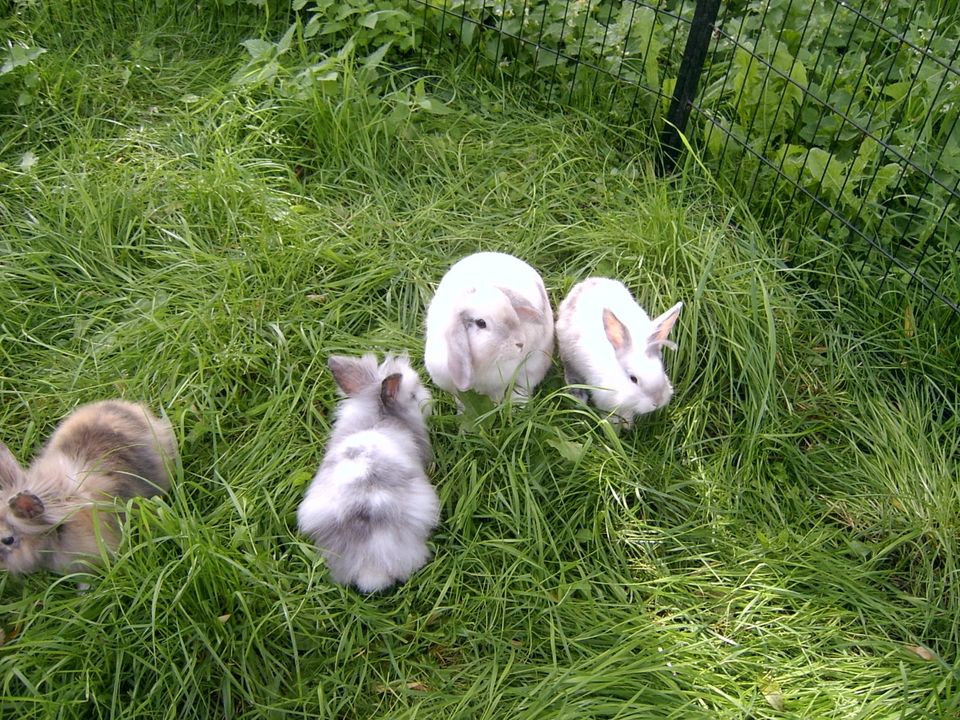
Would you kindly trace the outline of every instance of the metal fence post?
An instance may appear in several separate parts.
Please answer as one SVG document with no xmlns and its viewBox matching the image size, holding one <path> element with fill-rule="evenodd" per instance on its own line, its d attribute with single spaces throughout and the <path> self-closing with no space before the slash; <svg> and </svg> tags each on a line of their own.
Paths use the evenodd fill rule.
<svg viewBox="0 0 960 720">
<path fill-rule="evenodd" d="M 664 126 L 660 135 L 660 150 L 658 160 L 658 168 L 661 175 L 666 175 L 673 171 L 683 147 L 680 135 L 685 129 L 691 108 L 691 103 L 695 97 L 711 36 L 718 15 L 720 0 L 697 0 L 695 11 L 687 41 L 684 49 L 676 84 Z"/>
</svg>

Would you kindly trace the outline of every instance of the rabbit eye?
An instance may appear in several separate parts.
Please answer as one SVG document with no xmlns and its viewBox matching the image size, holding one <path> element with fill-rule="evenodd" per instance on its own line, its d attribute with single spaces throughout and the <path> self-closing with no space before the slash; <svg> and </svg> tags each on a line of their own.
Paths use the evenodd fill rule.
<svg viewBox="0 0 960 720">
<path fill-rule="evenodd" d="M 6 536 L 8 537 L 3 537 L 0 541 L 3 545 L 9 546 L 13 544 L 15 542 L 15 538 L 12 536 Z"/>
<path fill-rule="evenodd" d="M 629 377 L 630 381 L 634 384 L 638 384 L 638 380 L 636 376 L 634 375 L 630 375 Z"/>
<path fill-rule="evenodd" d="M 484 319 L 480 318 L 481 319 L 476 319 L 475 322 L 476 326 L 480 329 L 486 329 L 487 325 L 486 321 Z"/>
</svg>

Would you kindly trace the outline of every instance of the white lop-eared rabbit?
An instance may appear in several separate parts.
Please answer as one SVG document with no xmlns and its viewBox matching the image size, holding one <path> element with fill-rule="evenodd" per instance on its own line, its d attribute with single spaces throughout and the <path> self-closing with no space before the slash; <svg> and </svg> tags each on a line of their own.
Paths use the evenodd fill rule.
<svg viewBox="0 0 960 720">
<path fill-rule="evenodd" d="M 6 446 L 0 443 L 0 566 L 15 575 L 46 569 L 61 573 L 80 571 L 100 558 L 102 549 L 113 553 L 120 541 L 120 524 L 115 500 L 166 493 L 177 458 L 176 440 L 169 421 L 154 416 L 145 406 L 119 400 L 107 400 L 79 407 L 62 421 L 28 469 L 24 470 Z"/>
<path fill-rule="evenodd" d="M 355 586 L 363 593 L 375 592 L 407 579 L 430 559 L 427 538 L 439 519 L 439 500 L 425 470 L 432 457 L 425 419 L 430 411 L 430 396 L 406 357 L 387 356 L 380 365 L 372 353 L 359 358 L 330 356 L 328 365 L 345 399 L 340 402 L 323 461 L 298 510 L 299 529 L 314 540 L 322 554 L 335 582 Z"/>
<path fill-rule="evenodd" d="M 498 401 L 502 400 L 510 383 L 514 383 L 513 398 L 524 401 L 545 375 L 551 364 L 554 343 L 553 312 L 541 277 L 530 265 L 507 253 L 480 252 L 463 258 L 454 264 L 441 279 L 427 312 L 424 363 L 436 386 L 454 394 L 472 390 Z"/>
<path fill-rule="evenodd" d="M 680 302 L 652 321 L 622 283 L 612 279 L 591 277 L 573 287 L 559 308 L 556 332 L 567 384 L 591 386 L 589 390 L 579 388 L 573 392 L 582 399 L 590 399 L 597 408 L 611 413 L 610 419 L 614 426 L 629 428 L 636 416 L 648 413 L 667 404 L 672 397 L 673 389 L 663 366 L 661 351 L 664 346 L 677 348 L 668 338 L 684 303 Z"/>
</svg>

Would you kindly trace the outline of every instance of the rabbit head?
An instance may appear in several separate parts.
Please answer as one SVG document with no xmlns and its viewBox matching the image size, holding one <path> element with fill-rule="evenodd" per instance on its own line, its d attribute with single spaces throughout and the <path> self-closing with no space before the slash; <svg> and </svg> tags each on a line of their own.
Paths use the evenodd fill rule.
<svg viewBox="0 0 960 720">
<path fill-rule="evenodd" d="M 406 356 L 387 355 L 383 362 L 378 365 L 376 355 L 367 354 L 362 357 L 331 356 L 328 360 L 328 365 L 340 391 L 349 401 L 341 404 L 338 410 L 341 426 L 350 431 L 359 426 L 370 426 L 371 420 L 380 417 L 390 417 L 411 428 L 419 428 L 431 411 L 431 396 Z"/>
<path fill-rule="evenodd" d="M 331 356 L 327 362 L 341 393 L 346 399 L 337 406 L 337 417 L 330 440 L 331 448 L 357 432 L 379 426 L 389 426 L 411 441 L 423 464 L 433 459 L 425 419 L 431 413 L 431 396 L 412 367 L 406 355 L 396 356 L 389 355 L 378 365 L 376 356 L 371 353 L 361 357 Z"/>
<path fill-rule="evenodd" d="M 25 489 L 28 483 L 26 473 L 6 446 L 0 442 L 0 568 L 16 574 L 32 572 L 43 564 L 43 554 L 48 544 L 48 534 L 56 523 L 47 516 L 45 503 L 39 496 Z"/>
<path fill-rule="evenodd" d="M 479 287 L 468 291 L 456 306 L 452 321 L 446 332 L 448 370 L 458 391 L 466 391 L 475 385 L 480 377 L 494 375 L 493 382 L 508 380 L 526 355 L 524 323 L 543 321 L 543 314 L 524 298 L 506 289 L 494 287 Z"/>
<path fill-rule="evenodd" d="M 667 404 L 672 397 L 673 389 L 663 366 L 662 350 L 664 346 L 676 349 L 676 344 L 667 338 L 677 319 L 682 306 L 681 302 L 650 322 L 649 327 L 638 328 L 643 332 L 633 334 L 610 308 L 604 308 L 602 315 L 604 333 L 613 349 L 618 362 L 629 384 L 625 383 L 626 397 L 621 398 L 620 404 L 640 414 L 650 412 Z"/>
</svg>

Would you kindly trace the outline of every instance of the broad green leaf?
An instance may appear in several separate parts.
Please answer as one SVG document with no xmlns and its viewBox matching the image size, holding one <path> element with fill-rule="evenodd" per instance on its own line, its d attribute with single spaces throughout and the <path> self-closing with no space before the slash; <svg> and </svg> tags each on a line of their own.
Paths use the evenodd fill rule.
<svg viewBox="0 0 960 720">
<path fill-rule="evenodd" d="M 855 176 L 861 176 L 867 166 L 873 162 L 877 155 L 879 144 L 872 138 L 866 137 L 860 145 L 853 163 L 851 173 Z"/>
<path fill-rule="evenodd" d="M 315 14 L 308 22 L 304 29 L 304 38 L 308 39 L 316 35 L 320 29 L 320 16 Z"/>
<path fill-rule="evenodd" d="M 232 84 L 247 85 L 256 85 L 272 79 L 278 74 L 279 68 L 279 64 L 275 61 L 271 61 L 260 64 L 252 64 L 245 67 L 238 71 L 231 80 Z"/>
<path fill-rule="evenodd" d="M 369 13 L 361 18 L 359 22 L 360 25 L 371 29 L 375 28 L 380 20 L 391 17 L 402 16 L 406 14 L 401 11 L 397 10 L 381 10 Z"/>
<path fill-rule="evenodd" d="M 290 26 L 277 44 L 277 55 L 287 52 L 290 48 L 291 44 L 297 26 L 295 24 Z"/>
<path fill-rule="evenodd" d="M 274 43 L 256 38 L 249 38 L 241 43 L 247 50 L 252 59 L 257 60 L 263 60 L 273 55 L 275 48 Z"/>
<path fill-rule="evenodd" d="M 545 441 L 558 452 L 563 459 L 575 464 L 579 462 L 583 459 L 586 449 L 584 443 L 571 440 L 558 432 L 556 437 L 548 438 Z"/>
<path fill-rule="evenodd" d="M 444 115 L 453 112 L 450 108 L 440 101 L 434 98 L 428 97 L 422 97 L 417 100 L 417 103 L 422 109 L 431 114 L 438 115 Z"/>
<path fill-rule="evenodd" d="M 370 70 L 379 66 L 387 52 L 388 52 L 393 43 L 392 40 L 383 44 L 364 59 L 363 69 Z"/>
<path fill-rule="evenodd" d="M 411 111 L 408 103 L 404 102 L 401 102 L 395 105 L 387 119 L 387 123 L 389 128 L 394 131 L 406 120 L 410 117 Z"/>
<path fill-rule="evenodd" d="M 17 68 L 28 64 L 44 53 L 46 49 L 39 47 L 30 48 L 19 45 L 12 45 L 9 49 L 6 58 L 0 67 L 0 75 L 6 74 Z"/>
<path fill-rule="evenodd" d="M 896 101 L 900 101 L 904 99 L 910 91 L 913 84 L 912 82 L 904 81 L 887 84 L 883 88 L 883 93 Z"/>
<path fill-rule="evenodd" d="M 328 35 L 336 33 L 346 28 L 347 24 L 341 21 L 333 21 L 325 24 L 320 32 L 320 35 Z"/>
<path fill-rule="evenodd" d="M 820 148 L 810 148 L 807 154 L 806 163 L 806 170 L 809 187 L 817 187 L 826 191 L 831 200 L 836 201 L 840 195 L 840 190 L 845 180 L 844 165 L 831 154 Z"/>
<path fill-rule="evenodd" d="M 466 47 L 471 47 L 475 36 L 476 26 L 473 22 L 464 22 L 461 29 L 461 40 Z"/>
<path fill-rule="evenodd" d="M 878 170 L 875 178 L 867 194 L 867 200 L 870 202 L 875 202 L 881 194 L 887 191 L 892 185 L 896 183 L 901 173 L 901 166 L 897 163 L 889 163 L 884 165 Z"/>
</svg>

